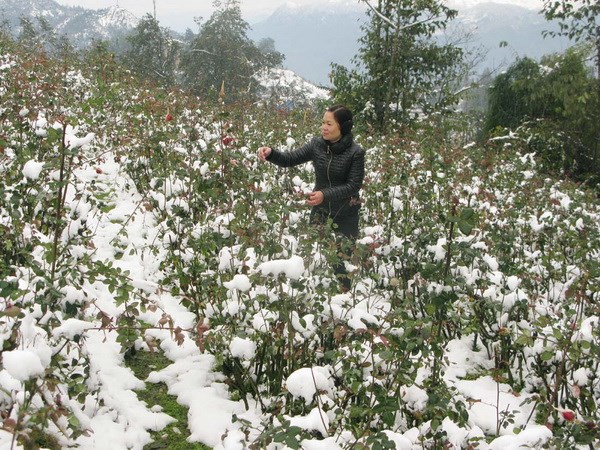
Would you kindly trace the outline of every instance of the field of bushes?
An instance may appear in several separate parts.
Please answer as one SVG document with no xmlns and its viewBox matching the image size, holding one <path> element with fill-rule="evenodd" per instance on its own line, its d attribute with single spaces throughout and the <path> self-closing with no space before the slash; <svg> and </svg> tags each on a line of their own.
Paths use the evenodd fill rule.
<svg viewBox="0 0 600 450">
<path fill-rule="evenodd" d="M 472 142 L 473 133 L 459 116 L 430 118 L 417 127 L 378 136 L 358 129 L 355 137 L 367 151 L 360 237 L 349 261 L 354 289 L 340 293 L 330 268 L 338 256 L 332 231 L 311 228 L 305 198 L 312 185 L 311 166 L 284 170 L 258 161 L 255 150 L 262 145 L 291 149 L 319 131 L 321 110 L 283 111 L 260 105 L 229 105 L 154 88 L 133 79 L 105 54 L 91 52 L 82 63 L 52 61 L 39 54 L 28 54 L 3 39 L 0 45 L 0 341 L 3 350 L 0 374 L 0 448 L 175 448 L 172 435 L 160 447 L 161 431 L 174 422 L 162 405 L 141 400 L 136 393 L 163 382 L 171 396 L 189 411 L 187 429 L 179 429 L 181 443 L 199 442 L 210 448 L 389 448 L 408 449 L 593 448 L 600 438 L 600 206 L 594 193 L 542 173 L 523 136 L 507 132 L 485 142 Z M 140 380 L 128 366 L 143 352 L 160 354 L 170 361 Z"/>
</svg>

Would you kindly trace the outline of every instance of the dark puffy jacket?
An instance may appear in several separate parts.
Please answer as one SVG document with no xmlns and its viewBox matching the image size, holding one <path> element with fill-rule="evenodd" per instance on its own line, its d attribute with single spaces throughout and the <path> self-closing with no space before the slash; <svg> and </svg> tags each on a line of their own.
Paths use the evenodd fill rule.
<svg viewBox="0 0 600 450">
<path fill-rule="evenodd" d="M 300 148 L 287 152 L 283 152 L 273 149 L 267 160 L 281 167 L 289 167 L 312 161 L 316 179 L 314 191 L 322 191 L 324 195 L 324 202 L 315 208 L 321 210 L 333 218 L 342 217 L 353 212 L 357 213 L 360 204 L 359 192 L 363 184 L 365 151 L 353 141 L 352 134 L 346 134 L 337 142 L 332 144 L 321 137 L 316 137 Z"/>
</svg>

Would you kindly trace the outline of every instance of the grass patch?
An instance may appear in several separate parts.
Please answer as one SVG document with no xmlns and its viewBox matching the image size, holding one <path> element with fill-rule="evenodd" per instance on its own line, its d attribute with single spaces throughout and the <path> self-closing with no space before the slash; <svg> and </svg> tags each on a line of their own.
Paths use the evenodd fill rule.
<svg viewBox="0 0 600 450">
<path fill-rule="evenodd" d="M 61 447 L 58 441 L 52 436 L 48 434 L 41 430 L 33 429 L 26 439 L 21 442 L 20 443 L 25 450 L 35 450 L 39 449 L 54 450 L 60 450 Z"/>
<path fill-rule="evenodd" d="M 146 389 L 136 391 L 139 399 L 146 402 L 149 407 L 160 404 L 163 412 L 177 420 L 159 432 L 151 432 L 154 442 L 144 446 L 144 450 L 168 449 L 173 450 L 206 450 L 211 448 L 201 444 L 187 442 L 186 439 L 189 435 L 187 414 L 189 409 L 177 402 L 175 397 L 169 394 L 165 383 L 146 383 Z M 137 351 L 127 359 L 127 364 L 139 379 L 146 380 L 151 371 L 160 370 L 172 363 L 161 353 L 157 352 Z"/>
</svg>

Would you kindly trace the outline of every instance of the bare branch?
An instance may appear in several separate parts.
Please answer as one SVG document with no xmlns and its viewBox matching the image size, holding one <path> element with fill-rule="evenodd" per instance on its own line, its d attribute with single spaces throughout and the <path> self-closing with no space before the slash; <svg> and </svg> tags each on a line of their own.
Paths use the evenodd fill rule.
<svg viewBox="0 0 600 450">
<path fill-rule="evenodd" d="M 386 23 L 393 29 L 399 32 L 412 27 L 415 26 L 432 21 L 436 17 L 432 15 L 428 18 L 399 27 L 395 24 L 372 5 L 369 0 L 363 0 L 372 11 L 382 20 Z"/>
<path fill-rule="evenodd" d="M 371 4 L 369 0 L 363 0 L 372 11 L 381 19 L 389 25 L 394 29 L 397 29 L 397 26 L 373 6 Z"/>
<path fill-rule="evenodd" d="M 192 49 L 191 52 L 200 52 L 209 54 L 214 56 L 218 56 L 218 55 L 214 53 L 204 49 Z"/>
</svg>

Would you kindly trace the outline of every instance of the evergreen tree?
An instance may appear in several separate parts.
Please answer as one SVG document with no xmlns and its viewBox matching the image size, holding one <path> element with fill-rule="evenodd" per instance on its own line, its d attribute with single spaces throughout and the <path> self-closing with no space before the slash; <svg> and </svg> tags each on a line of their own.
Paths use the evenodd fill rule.
<svg viewBox="0 0 600 450">
<path fill-rule="evenodd" d="M 192 41 L 189 47 L 182 56 L 182 66 L 184 83 L 196 93 L 213 97 L 224 96 L 223 100 L 230 101 L 239 100 L 247 96 L 254 97 L 258 84 L 254 76 L 258 71 L 266 67 L 273 67 L 280 64 L 283 59 L 281 54 L 273 51 L 263 52 L 247 37 L 248 24 L 242 18 L 238 0 L 215 0 L 213 4 L 216 10 L 205 24 L 199 23 L 200 27 L 199 33 Z"/>
<path fill-rule="evenodd" d="M 29 18 L 23 16 L 19 18 L 20 26 L 20 30 L 18 40 L 21 43 L 26 47 L 35 48 L 39 48 L 42 44 L 42 40 L 34 24 Z"/>
<path fill-rule="evenodd" d="M 48 20 L 41 16 L 37 16 L 35 19 L 37 26 L 32 19 L 25 17 L 20 17 L 20 31 L 18 39 L 27 48 L 38 50 L 42 50 L 55 57 L 65 60 L 74 56 L 75 51 L 71 43 L 65 35 L 58 35 Z"/>
<path fill-rule="evenodd" d="M 363 27 L 365 34 L 361 39 L 362 46 L 354 61 L 358 66 L 352 70 L 335 64 L 331 76 L 335 99 L 372 118 L 376 126 L 383 127 L 391 120 L 407 123 L 415 119 L 419 113 L 442 108 L 454 102 L 452 92 L 462 60 L 463 51 L 455 45 L 436 43 L 435 36 L 456 16 L 457 12 L 445 6 L 438 0 L 377 0 L 377 5 L 373 7 L 372 2 L 365 0 L 368 5 L 370 22 Z"/>
<path fill-rule="evenodd" d="M 172 85 L 175 81 L 176 75 L 176 65 L 181 49 L 181 43 L 171 38 L 167 29 L 160 27 L 159 23 L 151 14 L 146 14 L 140 21 L 131 35 L 126 38 L 130 46 L 125 55 L 125 63 L 135 73 L 143 77 L 154 81 L 164 86 Z"/>
<path fill-rule="evenodd" d="M 530 58 L 523 58 L 518 60 L 503 73 L 497 76 L 489 90 L 489 109 L 485 128 L 488 132 L 498 127 L 514 129 L 525 120 L 544 116 L 540 102 L 533 101 L 539 93 L 541 78 L 541 69 L 538 63 Z"/>
</svg>

